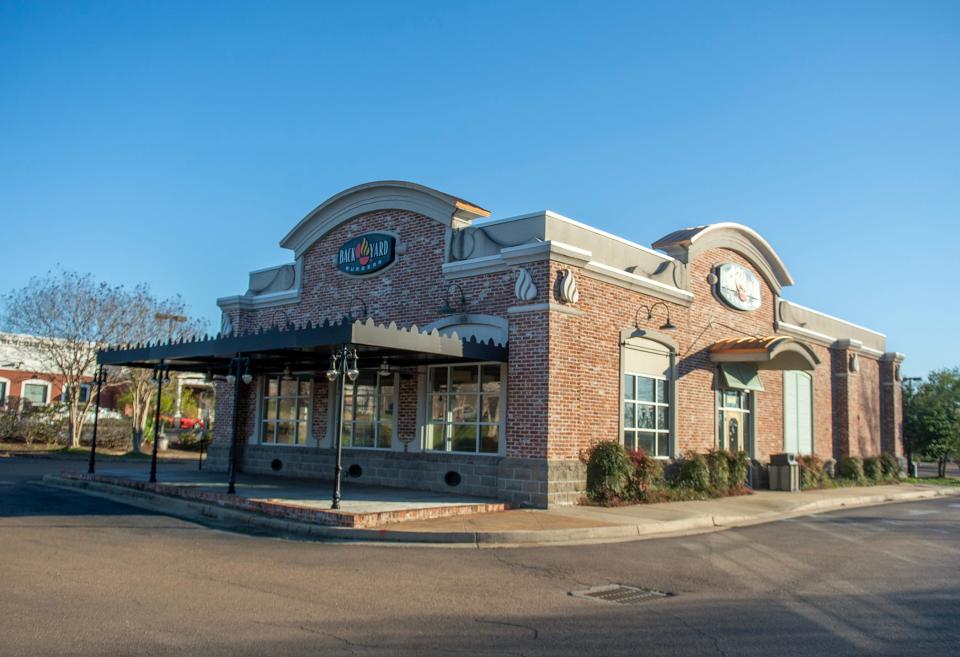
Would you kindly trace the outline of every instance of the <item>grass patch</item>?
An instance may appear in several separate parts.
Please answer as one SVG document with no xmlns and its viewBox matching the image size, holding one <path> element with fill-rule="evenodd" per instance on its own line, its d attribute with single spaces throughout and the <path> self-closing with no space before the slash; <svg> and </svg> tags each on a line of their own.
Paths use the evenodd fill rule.
<svg viewBox="0 0 960 657">
<path fill-rule="evenodd" d="M 54 445 L 27 445 L 20 443 L 0 443 L 0 452 L 7 452 L 11 454 L 43 454 L 58 458 L 83 459 L 89 459 L 90 451 L 89 447 L 66 447 Z M 97 460 L 135 460 L 139 461 L 151 459 L 151 452 L 138 452 L 128 451 L 124 452 L 97 447 Z M 161 452 L 161 456 L 174 456 Z"/>
<path fill-rule="evenodd" d="M 960 487 L 960 478 L 956 477 L 947 477 L 943 478 L 937 477 L 909 477 L 903 479 L 904 482 L 916 484 L 930 484 L 953 487 Z"/>
</svg>

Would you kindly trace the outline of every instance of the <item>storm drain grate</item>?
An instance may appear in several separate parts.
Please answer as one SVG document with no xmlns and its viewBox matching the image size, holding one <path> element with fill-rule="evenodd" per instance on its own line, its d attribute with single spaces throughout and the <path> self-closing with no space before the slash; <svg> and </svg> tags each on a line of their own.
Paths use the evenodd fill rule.
<svg viewBox="0 0 960 657">
<path fill-rule="evenodd" d="M 672 594 L 656 590 L 617 584 L 612 584 L 593 587 L 585 590 L 569 592 L 571 596 L 627 605 L 640 603 L 671 596 Z"/>
</svg>

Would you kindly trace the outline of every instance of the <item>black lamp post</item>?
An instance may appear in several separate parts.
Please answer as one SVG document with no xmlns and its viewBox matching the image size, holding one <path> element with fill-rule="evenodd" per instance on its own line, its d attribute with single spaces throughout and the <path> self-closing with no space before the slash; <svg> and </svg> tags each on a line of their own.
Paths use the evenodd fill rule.
<svg viewBox="0 0 960 657">
<path fill-rule="evenodd" d="M 157 483 L 157 468 L 158 448 L 161 430 L 160 423 L 162 391 L 163 384 L 169 382 L 169 368 L 162 358 L 154 369 L 152 378 L 157 384 L 157 394 L 155 414 L 154 437 L 151 460 L 151 467 L 149 483 Z"/>
<path fill-rule="evenodd" d="M 907 464 L 907 474 L 911 477 L 918 477 L 918 465 L 913 461 L 912 446 L 911 441 L 904 439 Z M 908 386 L 911 397 L 914 392 L 914 384 L 922 381 L 922 377 L 905 377 L 901 380 Z"/>
<path fill-rule="evenodd" d="M 354 382 L 360 374 L 357 365 L 358 358 L 355 347 L 345 344 L 331 354 L 330 368 L 326 372 L 326 377 L 330 384 L 340 380 L 339 401 L 336 407 L 334 427 L 335 460 L 334 485 L 331 508 L 340 509 L 341 493 L 342 453 L 342 412 L 346 380 Z"/>
<path fill-rule="evenodd" d="M 639 329 L 640 315 L 641 311 L 646 311 L 645 320 L 649 321 L 653 319 L 653 310 L 659 306 L 664 308 L 666 315 L 666 320 L 664 324 L 660 326 L 660 330 L 669 331 L 674 331 L 677 327 L 672 323 L 670 315 L 670 307 L 664 302 L 660 301 L 648 306 L 649 305 L 640 305 L 637 310 L 635 316 L 635 327 Z"/>
<path fill-rule="evenodd" d="M 229 468 L 230 474 L 227 493 L 231 495 L 236 494 L 236 478 L 238 467 L 239 450 L 237 444 L 239 433 L 239 423 L 240 401 L 242 390 L 242 384 L 248 384 L 252 382 L 253 378 L 249 371 L 249 359 L 238 354 L 231 361 L 229 373 L 226 378 L 227 383 L 234 384 L 233 421 L 229 460 L 230 462 Z"/>
<path fill-rule="evenodd" d="M 94 422 L 91 443 L 91 448 L 88 472 L 90 474 L 95 474 L 95 469 L 97 438 L 98 418 L 101 401 L 101 390 L 102 386 L 106 381 L 106 372 L 102 364 L 97 369 L 93 382 L 96 384 L 96 396 Z"/>
</svg>

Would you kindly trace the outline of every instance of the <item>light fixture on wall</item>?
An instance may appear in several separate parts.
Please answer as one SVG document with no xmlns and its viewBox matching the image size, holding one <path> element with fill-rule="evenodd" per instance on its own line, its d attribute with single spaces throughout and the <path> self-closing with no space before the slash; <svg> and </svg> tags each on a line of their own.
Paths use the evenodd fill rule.
<svg viewBox="0 0 960 657">
<path fill-rule="evenodd" d="M 466 305 L 466 298 L 462 287 L 457 283 L 452 283 L 447 288 L 445 294 L 445 299 L 443 304 L 438 311 L 443 314 L 451 314 L 455 312 L 464 312 Z M 456 309 L 451 302 L 452 297 L 454 302 L 459 304 L 459 310 Z M 453 295 L 458 293 L 459 298 Z"/>
<path fill-rule="evenodd" d="M 635 315 L 635 327 L 640 329 L 640 317 L 641 311 L 646 311 L 645 320 L 649 321 L 653 319 L 653 310 L 659 306 L 664 308 L 666 315 L 666 322 L 658 328 L 664 331 L 675 331 L 677 327 L 671 322 L 670 309 L 666 303 L 661 301 L 648 306 L 644 304 L 639 306 Z"/>
<path fill-rule="evenodd" d="M 364 320 L 368 318 L 369 314 L 368 308 L 366 303 L 361 297 L 355 297 L 351 300 L 347 317 L 351 323 L 360 320 Z"/>
<path fill-rule="evenodd" d="M 389 377 L 392 373 L 388 361 L 385 356 L 382 361 L 378 370 L 378 375 L 381 377 Z"/>
</svg>

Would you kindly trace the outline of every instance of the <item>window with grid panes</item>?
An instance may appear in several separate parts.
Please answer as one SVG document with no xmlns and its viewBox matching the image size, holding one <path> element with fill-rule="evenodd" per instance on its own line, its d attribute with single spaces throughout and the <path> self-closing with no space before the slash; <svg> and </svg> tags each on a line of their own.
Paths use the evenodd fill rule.
<svg viewBox="0 0 960 657">
<path fill-rule="evenodd" d="M 662 378 L 626 373 L 624 377 L 624 446 L 628 449 L 641 449 L 648 454 L 657 457 L 669 457 L 669 427 L 670 405 L 668 380 Z"/>
<path fill-rule="evenodd" d="M 309 427 L 310 405 L 312 389 L 312 384 L 309 379 L 277 376 L 270 376 L 263 381 L 261 405 L 261 426 L 260 441 L 265 444 L 292 445 L 303 445 L 308 444 L 310 434 Z"/>
<path fill-rule="evenodd" d="M 503 410 L 502 370 L 500 364 L 436 366 L 429 368 L 429 414 L 426 445 L 427 449 L 439 451 L 499 454 L 502 437 L 501 419 Z"/>
<path fill-rule="evenodd" d="M 352 384 L 348 381 L 344 387 L 342 437 L 343 445 L 351 447 L 389 449 L 392 447 L 395 429 L 396 409 L 396 394 L 395 375 L 381 376 L 375 371 L 362 371 Z"/>
</svg>

